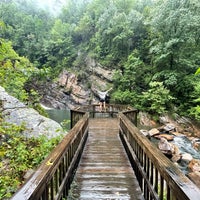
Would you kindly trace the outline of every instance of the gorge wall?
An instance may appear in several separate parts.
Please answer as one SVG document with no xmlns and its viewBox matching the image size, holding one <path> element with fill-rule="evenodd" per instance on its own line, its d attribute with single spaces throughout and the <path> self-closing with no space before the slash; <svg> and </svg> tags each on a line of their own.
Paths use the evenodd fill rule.
<svg viewBox="0 0 200 200">
<path fill-rule="evenodd" d="M 86 75 L 81 78 L 77 72 L 72 72 L 66 69 L 63 70 L 60 74 L 57 81 L 52 83 L 41 86 L 40 91 L 40 95 L 42 96 L 41 103 L 48 107 L 60 109 L 73 109 L 77 105 L 82 105 L 94 103 L 97 103 L 98 101 L 93 92 L 90 88 L 94 87 L 100 90 L 106 90 L 111 83 L 112 85 L 112 79 L 114 71 L 106 69 L 94 60 L 89 57 L 86 57 L 85 61 Z"/>
</svg>

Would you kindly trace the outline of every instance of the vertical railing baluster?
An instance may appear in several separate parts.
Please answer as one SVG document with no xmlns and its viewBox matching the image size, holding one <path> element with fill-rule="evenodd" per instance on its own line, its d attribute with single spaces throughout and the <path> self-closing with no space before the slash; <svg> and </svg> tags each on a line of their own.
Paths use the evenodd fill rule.
<svg viewBox="0 0 200 200">
<path fill-rule="evenodd" d="M 158 192 L 158 171 L 155 167 L 155 188 L 154 188 L 157 194 Z"/>
<path fill-rule="evenodd" d="M 150 174 L 150 182 L 153 187 L 154 183 L 154 166 L 152 162 L 150 164 L 150 169 L 151 167 L 150 171 L 151 169 Z M 153 200 L 153 197 L 150 193 L 150 200 Z"/>
<path fill-rule="evenodd" d="M 159 193 L 160 200 L 163 200 L 164 198 L 164 181 L 162 176 L 160 174 L 160 195 Z"/>
<path fill-rule="evenodd" d="M 53 200 L 54 198 L 54 180 L 53 182 L 54 177 L 53 176 L 50 182 L 50 191 L 49 196 L 50 194 L 49 198 L 50 196 L 50 200 Z"/>
<path fill-rule="evenodd" d="M 170 200 L 171 198 L 171 193 L 170 188 L 167 184 L 167 192 L 166 196 L 167 200 Z"/>
</svg>

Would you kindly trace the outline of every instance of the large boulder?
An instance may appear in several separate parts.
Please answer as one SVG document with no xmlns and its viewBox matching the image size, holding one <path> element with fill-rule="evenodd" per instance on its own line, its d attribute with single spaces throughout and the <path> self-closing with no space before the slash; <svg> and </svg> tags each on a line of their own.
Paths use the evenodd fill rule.
<svg viewBox="0 0 200 200">
<path fill-rule="evenodd" d="M 156 135 L 153 137 L 160 139 L 160 138 L 164 138 L 168 141 L 172 141 L 174 138 L 174 136 L 169 134 L 158 134 L 160 135 Z"/>
<path fill-rule="evenodd" d="M 188 138 L 191 139 L 191 143 L 193 148 L 198 151 L 200 151 L 200 139 L 198 138 Z"/>
<path fill-rule="evenodd" d="M 182 161 L 183 161 L 187 163 L 189 163 L 193 158 L 191 154 L 187 153 L 183 153 L 182 156 Z"/>
<path fill-rule="evenodd" d="M 173 154 L 173 150 L 174 150 L 172 145 L 166 140 L 168 139 L 166 139 L 162 137 L 161 136 L 159 143 L 158 142 L 158 147 L 160 151 L 167 155 L 172 155 Z"/>
<path fill-rule="evenodd" d="M 189 162 L 188 167 L 189 171 L 195 172 L 197 172 L 195 171 L 200 172 L 200 160 L 196 159 L 193 159 Z"/>
<path fill-rule="evenodd" d="M 26 128 L 26 130 L 22 133 L 27 137 L 37 137 L 41 135 L 45 135 L 49 138 L 51 138 L 57 136 L 61 134 L 65 134 L 61 126 L 56 122 L 50 119 L 40 115 L 37 111 L 31 108 L 29 108 L 23 103 L 19 101 L 19 100 L 12 96 L 7 93 L 4 88 L 0 87 L 0 102 L 1 104 L 2 116 L 6 122 L 7 122 L 18 125 L 24 124 Z"/>
<path fill-rule="evenodd" d="M 151 128 L 153 129 L 149 130 L 149 134 L 151 137 L 156 135 L 160 134 L 160 131 L 156 128 Z"/>
<path fill-rule="evenodd" d="M 163 128 L 163 129 L 165 132 L 176 131 L 176 129 L 174 125 L 169 123 L 170 124 L 165 125 Z"/>
</svg>

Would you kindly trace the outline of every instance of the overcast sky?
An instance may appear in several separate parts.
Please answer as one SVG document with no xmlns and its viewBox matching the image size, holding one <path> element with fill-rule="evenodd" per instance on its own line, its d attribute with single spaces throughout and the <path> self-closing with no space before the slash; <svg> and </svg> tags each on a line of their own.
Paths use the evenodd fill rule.
<svg viewBox="0 0 200 200">
<path fill-rule="evenodd" d="M 67 4 L 67 0 L 35 0 L 35 3 L 40 7 L 46 10 L 47 9 L 51 11 L 52 12 L 54 13 L 52 14 L 58 13 L 62 7 L 62 6 Z"/>
<path fill-rule="evenodd" d="M 37 3 L 44 6 L 44 5 L 51 6 L 55 5 L 56 3 L 61 4 L 61 3 L 64 4 L 68 1 L 66 0 L 35 0 Z"/>
</svg>

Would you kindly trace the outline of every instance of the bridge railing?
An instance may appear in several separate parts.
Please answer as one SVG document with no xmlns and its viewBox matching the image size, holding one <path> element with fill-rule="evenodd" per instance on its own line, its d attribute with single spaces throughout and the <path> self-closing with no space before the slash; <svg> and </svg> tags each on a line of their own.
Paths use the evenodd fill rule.
<svg viewBox="0 0 200 200">
<path fill-rule="evenodd" d="M 130 108 L 130 110 L 124 111 L 122 113 L 136 126 L 137 126 L 137 120 L 138 110 L 134 108 Z"/>
<path fill-rule="evenodd" d="M 115 104 L 106 104 L 106 109 L 102 111 L 100 109 L 100 105 L 98 104 L 90 104 L 92 105 L 87 105 L 78 107 L 71 112 L 84 112 L 82 113 L 88 112 L 90 113 L 90 117 L 92 118 L 96 118 L 111 117 L 117 117 L 118 113 L 124 111 L 124 112 L 127 111 L 127 112 L 133 110 L 131 109 L 134 109 L 127 105 Z"/>
<path fill-rule="evenodd" d="M 85 143 L 88 135 L 88 124 L 89 114 L 87 113 L 77 122 L 73 124 L 75 124 L 73 127 L 60 143 L 59 143 L 47 158 L 46 158 L 33 175 L 12 198 L 12 200 L 51 200 L 66 199 L 70 186 L 71 182 L 73 178 L 73 172 L 77 165 L 81 155 Z"/>
<path fill-rule="evenodd" d="M 170 161 L 164 154 L 160 152 L 158 148 L 154 145 L 143 135 L 140 132 L 128 118 L 122 113 L 119 114 L 120 128 L 120 136 L 122 140 L 137 178 L 145 199 L 146 200 L 200 200 L 200 191 L 195 184 L 194 184 L 179 170 L 177 166 Z"/>
<path fill-rule="evenodd" d="M 78 109 L 72 109 L 74 110 L 70 110 L 70 116 L 71 128 L 73 128 L 78 121 L 84 116 L 86 112 Z"/>
</svg>

